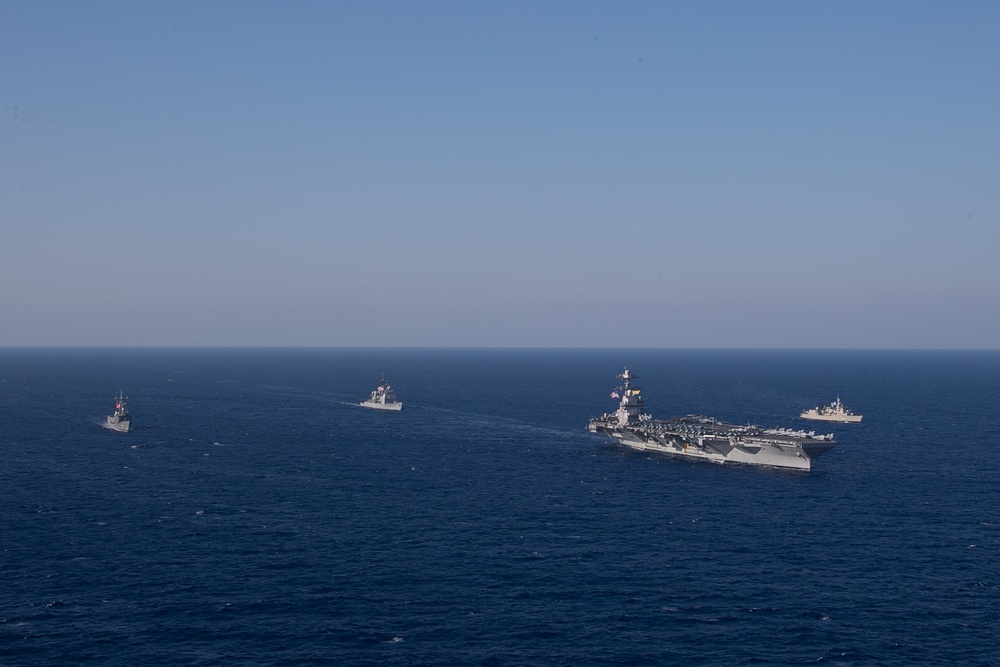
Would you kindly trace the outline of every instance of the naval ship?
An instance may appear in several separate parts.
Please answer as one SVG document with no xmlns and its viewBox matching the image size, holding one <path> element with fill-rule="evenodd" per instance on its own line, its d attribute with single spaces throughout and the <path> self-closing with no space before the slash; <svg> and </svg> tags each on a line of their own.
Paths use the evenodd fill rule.
<svg viewBox="0 0 1000 667">
<path fill-rule="evenodd" d="M 623 445 L 636 449 L 723 463 L 730 462 L 811 470 L 812 461 L 837 445 L 832 435 L 823 435 L 791 429 L 727 424 L 710 417 L 695 415 L 676 417 L 666 420 L 654 419 L 646 413 L 644 399 L 634 381 L 639 377 L 627 368 L 617 377 L 623 383 L 611 393 L 611 398 L 621 398 L 618 411 L 591 419 L 587 427 L 590 432 L 607 434 Z"/>
<path fill-rule="evenodd" d="M 402 402 L 398 401 L 394 391 L 383 375 L 380 384 L 375 390 L 371 392 L 370 398 L 360 403 L 362 407 L 384 410 L 389 410 L 398 411 L 402 409 Z"/>
<path fill-rule="evenodd" d="M 126 399 L 121 391 L 118 398 L 116 397 L 115 409 L 113 414 L 106 416 L 105 428 L 121 432 L 129 432 L 131 422 L 130 415 L 126 407 Z"/>
<path fill-rule="evenodd" d="M 862 421 L 862 415 L 855 415 L 841 403 L 839 394 L 835 401 L 827 405 L 822 405 L 805 411 L 800 414 L 801 418 L 805 419 L 846 423 L 857 423 Z"/>
</svg>

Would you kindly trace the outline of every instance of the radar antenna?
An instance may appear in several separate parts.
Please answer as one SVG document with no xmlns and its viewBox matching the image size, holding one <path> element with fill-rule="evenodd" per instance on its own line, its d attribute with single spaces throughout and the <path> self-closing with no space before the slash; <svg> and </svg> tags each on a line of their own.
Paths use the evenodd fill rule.
<svg viewBox="0 0 1000 667">
<path fill-rule="evenodd" d="M 615 377 L 623 381 L 623 388 L 627 391 L 630 387 L 630 381 L 640 378 L 637 374 L 630 372 L 626 366 L 624 372 Z"/>
</svg>

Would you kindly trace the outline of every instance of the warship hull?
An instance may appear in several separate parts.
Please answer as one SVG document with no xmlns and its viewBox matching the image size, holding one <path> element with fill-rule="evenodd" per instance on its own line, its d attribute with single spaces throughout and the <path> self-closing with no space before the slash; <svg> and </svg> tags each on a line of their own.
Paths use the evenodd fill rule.
<svg viewBox="0 0 1000 667">
<path fill-rule="evenodd" d="M 363 407 L 374 409 L 392 411 L 398 411 L 402 410 L 402 402 L 384 403 L 373 401 L 364 401 L 359 404 Z"/>
<path fill-rule="evenodd" d="M 616 423 L 615 416 L 609 419 L 596 419 L 589 422 L 588 431 L 609 435 L 620 444 L 641 451 L 650 451 L 672 456 L 704 460 L 719 463 L 734 463 L 810 470 L 814 459 L 838 445 L 830 436 L 812 436 L 806 433 L 728 425 L 701 417 L 672 420 L 649 420 L 643 425 L 623 427 Z"/>
<path fill-rule="evenodd" d="M 111 417 L 108 417 L 104 425 L 106 429 L 122 432 L 129 432 L 130 428 L 130 420 L 118 421 L 120 420 L 115 420 Z"/>
<path fill-rule="evenodd" d="M 858 423 L 862 421 L 862 415 L 844 414 L 822 414 L 813 409 L 800 414 L 800 418 L 817 421 L 823 421 L 839 423 Z"/>
</svg>

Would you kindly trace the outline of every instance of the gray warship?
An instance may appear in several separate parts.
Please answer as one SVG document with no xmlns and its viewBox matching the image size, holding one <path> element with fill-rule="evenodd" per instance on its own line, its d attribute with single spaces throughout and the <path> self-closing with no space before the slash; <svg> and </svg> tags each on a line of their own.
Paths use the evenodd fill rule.
<svg viewBox="0 0 1000 667">
<path fill-rule="evenodd" d="M 116 399 L 114 413 L 107 416 L 104 426 L 109 429 L 121 432 L 129 432 L 131 423 L 130 416 L 126 406 L 126 399 L 121 391 L 119 395 Z"/>
<path fill-rule="evenodd" d="M 862 415 L 856 415 L 848 409 L 842 404 L 838 395 L 834 401 L 828 405 L 823 405 L 801 412 L 800 417 L 804 419 L 845 423 L 858 423 L 862 421 Z"/>
<path fill-rule="evenodd" d="M 392 386 L 388 383 L 383 374 L 380 384 L 376 389 L 372 391 L 369 399 L 361 402 L 360 406 L 375 409 L 397 411 L 402 410 L 402 402 L 398 401 Z"/>
<path fill-rule="evenodd" d="M 728 462 L 810 470 L 814 459 L 838 445 L 833 436 L 782 428 L 764 428 L 759 426 L 726 424 L 710 417 L 695 415 L 676 417 L 666 420 L 654 419 L 646 413 L 644 399 L 639 388 L 632 383 L 639 377 L 626 368 L 617 378 L 623 383 L 611 393 L 611 398 L 621 398 L 618 411 L 590 420 L 587 428 L 590 432 L 607 434 L 623 445 L 639 450 L 660 452 L 666 454 L 723 463 Z"/>
</svg>

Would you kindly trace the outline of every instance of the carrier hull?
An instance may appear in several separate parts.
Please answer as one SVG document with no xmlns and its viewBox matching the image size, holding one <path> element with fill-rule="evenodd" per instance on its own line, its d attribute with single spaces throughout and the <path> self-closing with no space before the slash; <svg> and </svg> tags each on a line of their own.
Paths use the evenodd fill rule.
<svg viewBox="0 0 1000 667">
<path fill-rule="evenodd" d="M 587 430 L 608 435 L 620 444 L 639 451 L 650 451 L 672 456 L 722 463 L 734 463 L 811 470 L 813 460 L 836 446 L 837 442 L 827 436 L 814 437 L 804 433 L 723 424 L 707 418 L 698 417 L 673 420 L 649 420 L 641 426 L 620 427 L 611 415 L 610 419 L 595 419 L 590 422 Z"/>
<path fill-rule="evenodd" d="M 611 398 L 621 398 L 618 411 L 589 420 L 588 431 L 608 435 L 622 445 L 641 451 L 651 451 L 673 456 L 723 463 L 735 463 L 810 470 L 814 459 L 838 445 L 831 435 L 817 435 L 813 432 L 780 428 L 764 428 L 759 426 L 726 424 L 715 419 L 698 415 L 689 415 L 666 420 L 654 419 L 645 412 L 645 402 L 640 390 L 633 382 L 639 377 L 627 369 L 617 377 L 624 383 L 611 392 Z"/>
</svg>

